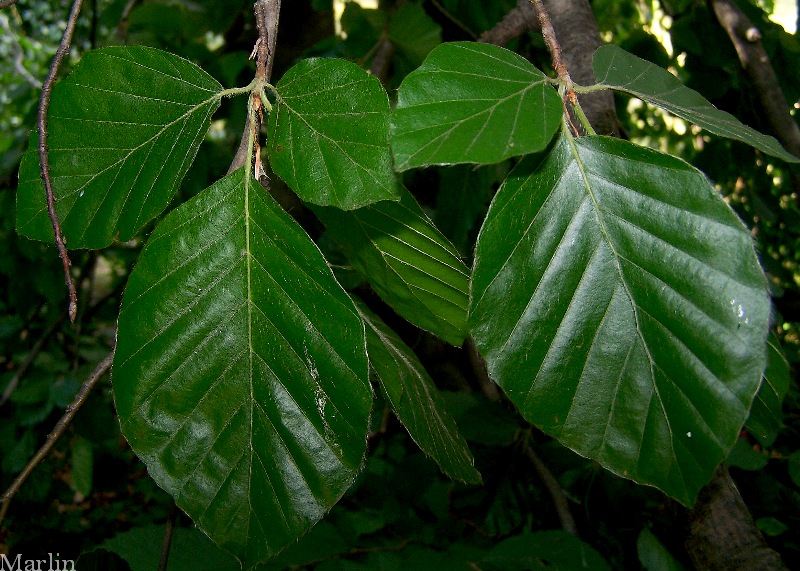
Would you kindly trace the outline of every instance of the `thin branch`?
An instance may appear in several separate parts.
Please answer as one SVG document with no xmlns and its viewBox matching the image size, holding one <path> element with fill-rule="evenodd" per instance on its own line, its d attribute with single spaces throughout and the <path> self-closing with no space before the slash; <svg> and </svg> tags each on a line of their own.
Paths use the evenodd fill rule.
<svg viewBox="0 0 800 571">
<path fill-rule="evenodd" d="M 57 77 L 59 68 L 65 56 L 68 52 L 83 0 L 74 0 L 64 33 L 61 42 L 51 63 L 50 71 L 43 84 L 37 119 L 37 123 L 39 134 L 39 144 L 38 149 L 41 168 L 41 175 L 45 185 L 48 212 L 54 231 L 54 236 L 59 255 L 62 262 L 66 285 L 69 293 L 69 305 L 68 312 L 71 322 L 74 322 L 77 312 L 77 292 L 70 273 L 70 262 L 55 206 L 55 199 L 50 176 L 47 142 L 47 115 L 51 97 L 52 89 Z"/>
<path fill-rule="evenodd" d="M 30 85 L 36 89 L 40 89 L 42 86 L 42 82 L 37 78 L 33 76 L 23 64 L 24 56 L 24 50 L 17 39 L 6 18 L 0 19 L 0 24 L 4 30 L 12 40 L 12 48 L 14 52 L 14 66 L 17 71 Z"/>
<path fill-rule="evenodd" d="M 54 333 L 56 332 L 66 317 L 66 314 L 61 313 L 56 319 L 42 334 L 20 364 L 13 377 L 0 397 L 0 406 L 4 405 L 9 399 L 18 386 L 30 366 L 45 346 Z"/>
<path fill-rule="evenodd" d="M 259 38 L 256 45 L 257 77 L 261 78 L 265 83 L 269 82 L 273 65 L 273 57 L 276 43 L 279 17 L 281 5 L 281 0 L 256 0 L 254 7 L 254 11 L 256 16 L 256 23 L 259 34 Z"/>
<path fill-rule="evenodd" d="M 165 524 L 165 530 L 163 539 L 158 571 L 166 571 L 170 552 L 171 544 L 175 523 L 178 513 L 178 509 L 174 499 L 171 500 L 167 520 Z"/>
<path fill-rule="evenodd" d="M 568 71 L 561 57 L 561 47 L 557 39 L 551 20 L 542 0 L 530 0 L 534 7 L 540 24 L 542 33 L 546 44 L 551 55 L 554 69 L 558 75 L 564 82 L 567 87 L 567 95 L 569 96 L 570 92 L 574 94 L 572 90 L 572 81 Z"/>
<path fill-rule="evenodd" d="M 492 28 L 484 32 L 478 39 L 479 42 L 492 44 L 500 46 L 504 46 L 527 31 L 540 32 L 541 28 L 537 18 L 535 9 L 529 0 L 518 0 L 517 6 L 507 13 L 505 17 Z"/>
<path fill-rule="evenodd" d="M 273 65 L 273 58 L 277 37 L 281 0 L 255 0 L 254 11 L 259 36 L 251 54 L 251 59 L 255 57 L 257 66 L 256 77 L 262 85 L 268 83 L 270 79 Z M 240 142 L 236 153 L 228 169 L 228 174 L 247 164 L 247 153 L 257 152 L 249 143 L 251 136 L 256 146 L 258 143 L 257 134 L 260 128 L 253 120 L 253 115 L 248 113 Z M 259 93 L 260 89 L 256 88 L 252 94 L 254 107 L 258 112 L 258 116 L 261 117 L 262 102 Z"/>
<path fill-rule="evenodd" d="M 464 32 L 471 38 L 475 40 L 478 36 L 463 23 L 454 16 L 437 0 L 430 0 L 431 4 L 447 19 Z"/>
<path fill-rule="evenodd" d="M 12 6 L 12 5 L 16 4 L 17 0 L 0 0 L 0 9 Z"/>
<path fill-rule="evenodd" d="M 535 452 L 530 442 L 525 441 L 524 451 L 526 455 L 532 463 L 538 475 L 544 484 L 551 498 L 564 531 L 574 536 L 578 536 L 577 527 L 568 505 L 566 495 L 557 480 L 547 466 Z"/>
<path fill-rule="evenodd" d="M 101 361 L 83 383 L 73 401 L 67 407 L 64 413 L 55 426 L 53 430 L 47 437 L 45 442 L 6 491 L 0 500 L 0 525 L 4 519 L 12 499 L 33 471 L 45 458 L 64 433 L 78 410 L 82 407 L 98 380 L 102 378 L 112 365 L 114 354 L 114 349 Z"/>
</svg>

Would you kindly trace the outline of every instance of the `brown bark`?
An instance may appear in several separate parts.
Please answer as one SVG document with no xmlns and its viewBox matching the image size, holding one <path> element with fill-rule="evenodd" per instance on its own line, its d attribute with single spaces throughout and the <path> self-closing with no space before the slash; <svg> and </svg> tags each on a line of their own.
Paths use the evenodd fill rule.
<svg viewBox="0 0 800 571">
<path fill-rule="evenodd" d="M 757 569 L 765 571 L 786 569 L 778 553 L 769 548 L 755 525 L 749 512 L 725 466 L 720 465 L 711 481 L 701 491 L 694 509 L 689 512 L 688 532 L 685 547 L 694 565 L 697 570 L 736 571 L 747 569 Z"/>
<path fill-rule="evenodd" d="M 729 36 L 736 50 L 743 69 L 754 86 L 762 109 L 773 133 L 785 148 L 794 155 L 800 157 L 800 130 L 790 115 L 790 108 L 782 91 L 779 82 L 761 41 L 761 34 L 733 0 L 710 0 L 710 4 L 718 20 Z"/>
<path fill-rule="evenodd" d="M 517 6 L 513 9 L 499 22 L 491 29 L 484 32 L 478 39 L 479 42 L 497 45 L 502 47 L 515 38 L 527 31 L 540 31 L 540 27 L 537 18 L 535 9 L 529 0 L 518 0 Z"/>
</svg>

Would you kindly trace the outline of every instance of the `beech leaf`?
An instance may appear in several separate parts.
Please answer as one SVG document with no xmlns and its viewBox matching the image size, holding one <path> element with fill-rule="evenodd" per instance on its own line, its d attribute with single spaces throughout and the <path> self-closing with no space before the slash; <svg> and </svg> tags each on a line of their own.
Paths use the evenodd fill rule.
<svg viewBox="0 0 800 571">
<path fill-rule="evenodd" d="M 388 142 L 389 124 L 389 106 L 388 97 L 379 80 L 354 64 L 340 59 L 312 59 L 303 60 L 287 71 L 276 86 L 278 100 L 269 118 L 268 151 L 271 165 L 275 173 L 306 202 L 319 205 L 329 205 L 344 209 L 353 209 L 381 200 L 396 200 L 398 191 Z"/>
<path fill-rule="evenodd" d="M 455 421 L 446 409 L 446 405 L 436 386 L 415 354 L 400 338 L 396 333 L 362 303 L 357 302 L 357 306 L 365 322 L 370 363 L 397 417 L 420 448 L 436 462 L 444 473 L 453 479 L 476 484 L 481 482 L 480 473 L 474 468 L 474 460 L 465 439 L 460 433 Z"/>
<path fill-rule="evenodd" d="M 163 212 L 176 192 L 208 129 L 210 117 L 219 105 L 222 89 L 218 82 L 193 63 L 170 53 L 148 47 L 110 47 L 87 52 L 70 75 L 55 85 L 48 117 L 48 139 L 50 170 L 57 211 L 68 248 L 103 248 L 115 241 L 129 241 L 148 222 Z M 17 228 L 20 234 L 36 239 L 53 242 L 53 229 L 47 212 L 44 185 L 40 175 L 37 136 L 34 132 L 20 168 L 17 208 Z"/>
<path fill-rule="evenodd" d="M 469 271 L 454 248 L 429 219 L 408 191 L 402 187 L 400 202 L 385 201 L 353 211 L 343 211 L 331 208 L 317 211 L 331 236 L 342 248 L 348 259 L 386 303 L 407 320 L 421 328 L 433 333 L 454 346 L 461 346 L 467 334 L 467 312 L 469 284 Z"/>
<path fill-rule="evenodd" d="M 683 85 L 680 80 L 666 70 L 613 45 L 604 45 L 597 50 L 593 58 L 593 69 L 598 82 L 612 89 L 630 94 L 656 106 L 660 107 L 717 135 L 743 142 L 771 155 L 788 162 L 800 162 L 800 158 L 796 157 L 785 150 L 775 138 L 763 134 L 745 125 L 732 115 L 715 107 L 699 93 Z"/>
<path fill-rule="evenodd" d="M 564 135 L 545 157 L 524 159 L 512 172 L 493 200 L 477 242 L 469 323 L 476 343 L 487 362 L 489 372 L 528 420 L 580 454 L 594 459 L 616 474 L 656 487 L 689 506 L 737 439 L 759 385 L 766 360 L 766 339 L 770 307 L 766 286 L 748 231 L 703 174 L 679 159 L 609 137 L 584 137 L 574 140 Z"/>
<path fill-rule="evenodd" d="M 119 320 L 113 382 L 115 400 L 123 433 L 153 478 L 210 537 L 248 567 L 264 560 L 296 541 L 333 506 L 352 483 L 364 457 L 372 393 L 369 385 L 364 326 L 351 300 L 335 280 L 322 255 L 305 233 L 242 168 L 228 175 L 168 215 L 151 235 L 129 279 Z"/>
<path fill-rule="evenodd" d="M 439 45 L 431 51 L 423 65 L 404 79 L 398 91 L 398 101 L 392 117 L 392 146 L 397 170 L 402 171 L 425 165 L 467 163 L 492 164 L 510 157 L 536 152 L 545 148 L 560 124 L 563 109 L 560 98 L 544 74 L 519 55 L 498 46 L 468 42 L 454 42 Z"/>
</svg>

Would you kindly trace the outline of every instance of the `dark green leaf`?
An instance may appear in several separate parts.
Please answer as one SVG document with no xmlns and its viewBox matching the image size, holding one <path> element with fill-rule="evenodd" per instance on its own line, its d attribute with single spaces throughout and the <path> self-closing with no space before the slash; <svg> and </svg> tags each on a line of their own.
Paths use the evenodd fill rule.
<svg viewBox="0 0 800 571">
<path fill-rule="evenodd" d="M 188 569 L 199 571 L 240 571 L 241 567 L 230 555 L 220 549 L 197 528 L 174 528 L 170 549 L 167 571 L 182 571 Z M 153 525 L 151 526 L 135 528 L 117 535 L 101 544 L 99 548 L 118 554 L 130 565 L 131 571 L 152 571 L 158 568 L 160 556 L 160 548 L 155 548 L 163 543 L 164 525 Z"/>
<path fill-rule="evenodd" d="M 788 465 L 788 469 L 790 477 L 795 486 L 800 487 L 800 451 L 795 451 L 789 456 Z"/>
<path fill-rule="evenodd" d="M 296 224 L 242 168 L 213 185 L 166 217 L 153 233 L 129 279 L 119 320 L 113 387 L 123 433 L 155 479 L 210 537 L 249 567 L 291 544 L 323 516 L 350 486 L 363 460 L 372 394 L 368 383 L 364 328 L 352 302 L 337 283 L 318 249 Z"/>
<path fill-rule="evenodd" d="M 766 361 L 766 339 L 769 311 L 766 283 L 746 228 L 701 173 L 678 159 L 616 139 L 589 136 L 575 140 L 563 136 L 548 156 L 526 159 L 516 167 L 494 199 L 478 241 L 473 277 L 470 323 L 475 341 L 486 359 L 490 373 L 529 420 L 578 453 L 595 459 L 612 472 L 659 488 L 688 506 L 735 442 L 756 393 Z"/>
<path fill-rule="evenodd" d="M 392 17 L 387 30 L 390 41 L 396 50 L 395 54 L 407 72 L 419 66 L 431 50 L 441 43 L 442 28 L 430 18 L 420 4 L 410 3 L 400 4 Z"/>
<path fill-rule="evenodd" d="M 408 191 L 402 188 L 400 202 L 385 201 L 354 211 L 343 211 L 330 208 L 318 213 L 334 240 L 339 243 L 348 259 L 369 282 L 372 287 L 398 314 L 419 327 L 435 334 L 449 343 L 460 347 L 467 333 L 467 311 L 469 284 L 469 272 L 454 248 L 432 223 Z"/>
<path fill-rule="evenodd" d="M 88 496 L 91 493 L 93 481 L 94 457 L 94 451 L 92 443 L 88 440 L 79 436 L 77 436 L 72 439 L 70 447 L 71 451 L 71 466 L 72 488 L 84 496 Z"/>
<path fill-rule="evenodd" d="M 494 547 L 481 562 L 480 568 L 489 570 L 518 571 L 557 569 L 561 570 L 588 569 L 595 571 L 611 570 L 608 563 L 590 546 L 579 539 L 563 531 L 541 531 L 534 533 L 514 536 L 504 540 Z"/>
<path fill-rule="evenodd" d="M 70 248 L 102 248 L 114 242 L 130 240 L 144 225 L 162 212 L 172 198 L 192 161 L 209 126 L 209 118 L 219 105 L 221 86 L 210 76 L 194 64 L 177 56 L 156 49 L 141 47 L 113 47 L 88 52 L 70 75 L 55 86 L 48 118 L 51 176 L 61 226 Z M 18 231 L 25 236 L 52 242 L 53 230 L 46 209 L 44 185 L 41 179 L 35 132 L 21 166 L 18 199 Z"/>
<path fill-rule="evenodd" d="M 771 445 L 778 431 L 782 425 L 782 403 L 788 389 L 790 381 L 789 365 L 780 347 L 777 337 L 773 334 L 769 337 L 767 367 L 760 387 L 755 399 L 745 427 L 757 438 L 762 445 Z"/>
<path fill-rule="evenodd" d="M 491 164 L 510 157 L 539 151 L 547 145 L 560 123 L 563 110 L 560 98 L 545 76 L 522 57 L 498 46 L 465 42 L 444 43 L 433 50 L 420 68 L 408 75 L 399 88 L 397 105 L 392 118 L 392 145 L 397 169 L 401 171 L 420 166 L 435 164 L 472 163 Z"/>
<path fill-rule="evenodd" d="M 640 533 L 637 540 L 637 551 L 639 560 L 643 567 L 648 571 L 682 571 L 684 568 L 664 546 L 652 532 L 645 528 Z"/>
<path fill-rule="evenodd" d="M 773 537 L 780 535 L 789 530 L 788 526 L 776 518 L 772 517 L 765 517 L 763 518 L 759 518 L 756 522 L 757 528 L 767 535 Z"/>
<path fill-rule="evenodd" d="M 684 86 L 678 79 L 666 70 L 629 53 L 615 45 L 603 45 L 596 51 L 593 60 L 593 69 L 598 82 L 615 90 L 631 94 L 647 102 L 660 107 L 715 134 L 743 142 L 771 155 L 789 162 L 800 162 L 800 158 L 795 157 L 784 149 L 777 140 L 746 126 L 733 116 L 716 108 L 697 92 Z"/>
<path fill-rule="evenodd" d="M 467 444 L 445 406 L 444 401 L 434 383 L 415 354 L 399 337 L 396 333 L 362 303 L 356 304 L 366 325 L 368 352 L 371 366 L 378 378 L 397 417 L 420 448 L 434 460 L 445 474 L 454 479 L 469 483 L 480 483 L 482 478 L 474 466 L 474 460 Z"/>
<path fill-rule="evenodd" d="M 736 467 L 748 471 L 755 471 L 763 469 L 768 464 L 768 457 L 764 452 L 756 449 L 743 438 L 739 438 L 730 452 L 725 461 L 726 465 Z"/>
<path fill-rule="evenodd" d="M 268 150 L 273 171 L 304 200 L 313 204 L 334 206 L 345 209 L 353 209 L 381 200 L 396 200 L 398 191 L 388 142 L 389 120 L 389 105 L 388 98 L 379 81 L 354 64 L 339 59 L 306 59 L 292 67 L 277 84 L 278 101 L 269 118 Z"/>
</svg>

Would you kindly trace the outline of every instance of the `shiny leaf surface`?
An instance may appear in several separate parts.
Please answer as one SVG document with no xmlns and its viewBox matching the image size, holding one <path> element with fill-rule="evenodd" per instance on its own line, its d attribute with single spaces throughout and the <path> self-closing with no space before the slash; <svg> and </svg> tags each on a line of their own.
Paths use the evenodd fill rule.
<svg viewBox="0 0 800 571">
<path fill-rule="evenodd" d="M 397 169 L 401 171 L 420 166 L 435 164 L 476 163 L 485 164 L 496 163 L 510 157 L 539 151 L 546 146 L 559 126 L 563 110 L 560 99 L 543 74 L 522 57 L 497 46 L 467 42 L 444 43 L 432 50 L 422 66 L 405 78 L 398 91 L 398 101 L 392 117 L 392 145 Z"/>
<path fill-rule="evenodd" d="M 611 45 L 604 45 L 597 50 L 593 58 L 593 68 L 597 82 L 615 90 L 625 92 L 666 110 L 715 134 L 746 143 L 766 153 L 790 162 L 799 162 L 800 158 L 795 157 L 783 148 L 775 138 L 763 134 L 743 124 L 732 115 L 715 107 L 701 95 L 695 91 L 684 86 L 679 79 L 664 69 L 625 51 L 617 46 Z"/>
<path fill-rule="evenodd" d="M 336 59 L 306 59 L 292 67 L 277 84 L 278 101 L 269 118 L 268 152 L 273 171 L 305 201 L 319 205 L 330 205 L 345 209 L 353 209 L 381 200 L 396 200 L 398 191 L 388 142 L 389 122 L 389 104 L 387 94 L 377 79 L 353 63 Z"/>
<path fill-rule="evenodd" d="M 452 345 L 460 346 L 467 335 L 467 312 L 469 284 L 469 271 L 454 248 L 432 223 L 408 191 L 403 188 L 400 202 L 385 201 L 354 211 L 327 209 L 318 213 L 333 239 L 341 246 L 348 259 L 378 293 L 398 314 L 419 327 L 435 334 Z"/>
<path fill-rule="evenodd" d="M 250 567 L 291 544 L 325 514 L 350 485 L 363 460 L 372 393 L 368 382 L 364 327 L 351 301 L 333 277 L 319 250 L 256 182 L 239 169 L 166 216 L 149 239 L 130 278 L 120 315 L 113 378 L 114 395 L 123 433 L 152 476 L 212 539 Z"/>
<path fill-rule="evenodd" d="M 357 306 L 366 325 L 367 342 L 370 364 L 381 384 L 394 412 L 418 446 L 438 464 L 443 473 L 456 480 L 468 483 L 480 483 L 482 478 L 474 466 L 474 460 L 466 441 L 460 433 L 454 420 L 449 413 L 439 391 L 415 354 L 400 338 L 396 333 L 362 303 L 357 302 Z"/>
<path fill-rule="evenodd" d="M 156 49 L 141 47 L 112 47 L 87 52 L 70 75 L 55 86 L 48 117 L 49 156 L 56 207 L 69 248 L 102 248 L 114 242 L 130 240 L 145 224 L 160 214 L 168 205 L 195 156 L 209 125 L 210 117 L 219 105 L 221 87 L 218 82 L 194 64 L 177 56 Z M 19 232 L 28 237 L 52 242 L 53 230 L 46 208 L 44 185 L 41 179 L 35 132 L 21 166 L 17 207 Z"/>
<path fill-rule="evenodd" d="M 563 136 L 545 158 L 526 158 L 514 169 L 494 200 L 478 240 L 473 278 L 470 321 L 472 333 L 491 373 L 526 418 L 580 454 L 595 459 L 614 473 L 655 486 L 689 506 L 736 440 L 756 392 L 765 364 L 769 301 L 751 239 L 743 225 L 702 174 L 680 160 L 619 140 L 600 137 L 569 139 Z"/>
</svg>

